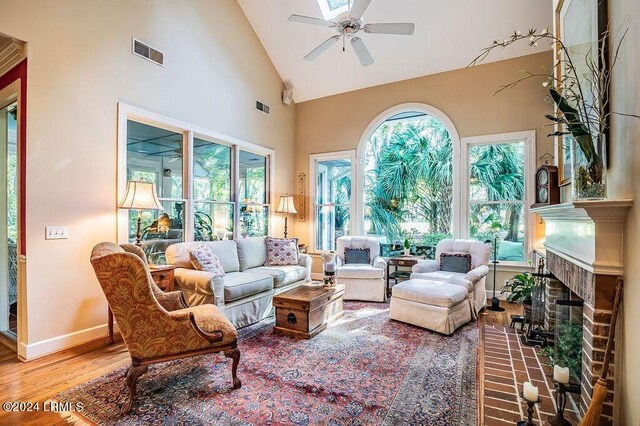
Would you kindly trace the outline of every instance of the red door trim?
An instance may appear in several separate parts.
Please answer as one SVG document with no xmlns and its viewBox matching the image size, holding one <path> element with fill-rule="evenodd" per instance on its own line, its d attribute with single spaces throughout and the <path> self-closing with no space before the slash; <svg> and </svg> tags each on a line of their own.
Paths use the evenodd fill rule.
<svg viewBox="0 0 640 426">
<path fill-rule="evenodd" d="M 19 192 L 19 251 L 21 255 L 26 255 L 26 153 L 27 139 L 26 135 L 27 125 L 27 59 L 24 60 L 0 77 L 0 90 L 11 84 L 16 80 L 20 80 L 20 94 L 19 115 L 20 119 L 19 126 Z"/>
</svg>

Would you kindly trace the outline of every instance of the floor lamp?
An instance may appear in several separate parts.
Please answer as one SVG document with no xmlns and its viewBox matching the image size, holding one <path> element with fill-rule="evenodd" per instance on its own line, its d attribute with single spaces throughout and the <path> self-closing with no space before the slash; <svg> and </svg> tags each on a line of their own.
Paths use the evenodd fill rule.
<svg viewBox="0 0 640 426">
<path fill-rule="evenodd" d="M 493 293 L 490 305 L 485 308 L 492 311 L 497 311 L 499 312 L 506 310 L 500 306 L 500 300 L 496 296 L 496 272 L 498 262 L 497 259 L 497 244 L 498 236 L 495 234 L 493 242 L 493 261 L 492 259 L 493 267 Z M 489 244 L 493 241 L 489 240 L 485 240 L 485 244 Z"/>
</svg>

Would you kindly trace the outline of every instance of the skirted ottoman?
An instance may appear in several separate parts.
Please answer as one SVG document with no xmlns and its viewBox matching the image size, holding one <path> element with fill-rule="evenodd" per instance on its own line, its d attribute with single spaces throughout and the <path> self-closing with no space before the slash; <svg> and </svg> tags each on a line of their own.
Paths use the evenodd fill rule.
<svg viewBox="0 0 640 426">
<path fill-rule="evenodd" d="M 467 289 L 461 286 L 443 282 L 420 279 L 410 279 L 392 287 L 392 295 L 390 305 L 390 317 L 395 320 L 407 323 L 448 335 L 452 333 L 459 327 L 471 321 L 471 309 Z"/>
</svg>

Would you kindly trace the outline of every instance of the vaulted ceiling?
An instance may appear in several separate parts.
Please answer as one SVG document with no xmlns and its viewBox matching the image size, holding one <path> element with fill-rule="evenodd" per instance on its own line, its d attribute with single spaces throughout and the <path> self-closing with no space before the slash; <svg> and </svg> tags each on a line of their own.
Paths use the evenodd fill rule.
<svg viewBox="0 0 640 426">
<path fill-rule="evenodd" d="M 372 66 L 362 67 L 350 45 L 346 45 L 346 52 L 342 52 L 342 43 L 337 43 L 313 62 L 302 60 L 305 55 L 336 33 L 332 28 L 288 22 L 288 17 L 293 14 L 324 18 L 318 0 L 237 0 L 285 83 L 294 88 L 294 100 L 299 102 L 401 80 L 462 68 L 494 39 L 512 34 L 514 30 L 552 28 L 552 0 L 373 0 L 364 16 L 365 23 L 389 22 L 412 22 L 416 24 L 415 34 L 411 36 L 360 34 L 376 62 Z M 523 43 L 497 52 L 488 59 L 494 61 L 536 53 L 549 48 L 544 45 L 532 48 Z"/>
</svg>

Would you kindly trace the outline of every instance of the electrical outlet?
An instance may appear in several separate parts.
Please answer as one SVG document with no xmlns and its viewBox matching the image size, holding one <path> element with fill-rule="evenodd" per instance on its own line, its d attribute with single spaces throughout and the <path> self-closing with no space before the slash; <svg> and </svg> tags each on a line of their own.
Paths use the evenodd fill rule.
<svg viewBox="0 0 640 426">
<path fill-rule="evenodd" d="M 45 226 L 45 240 L 64 239 L 68 239 L 68 226 Z"/>
</svg>

